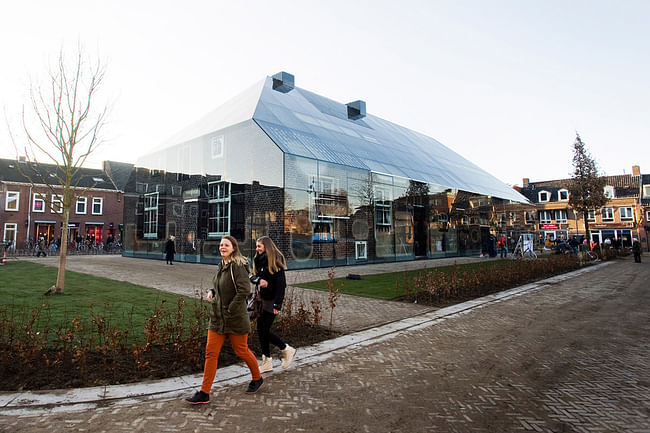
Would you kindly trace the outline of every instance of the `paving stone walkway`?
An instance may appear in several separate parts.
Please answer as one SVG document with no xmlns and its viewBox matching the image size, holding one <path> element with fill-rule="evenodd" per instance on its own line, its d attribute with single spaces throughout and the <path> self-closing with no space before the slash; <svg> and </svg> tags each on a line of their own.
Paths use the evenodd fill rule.
<svg viewBox="0 0 650 433">
<path fill-rule="evenodd" d="M 142 400 L 135 399 L 128 405 L 108 405 L 85 412 L 51 411 L 44 415 L 0 415 L 0 431 L 41 432 L 87 431 L 98 432 L 166 431 L 371 432 L 650 432 L 650 287 L 650 264 L 637 264 L 630 258 L 514 290 L 506 295 L 476 301 L 446 315 L 438 311 L 411 311 L 417 315 L 398 323 L 411 323 L 372 339 L 346 345 L 284 371 L 267 376 L 264 387 L 256 395 L 245 395 L 242 382 L 215 388 L 209 406 L 188 407 L 178 395 Z M 393 324 L 366 329 L 365 334 L 386 328 Z"/>
</svg>

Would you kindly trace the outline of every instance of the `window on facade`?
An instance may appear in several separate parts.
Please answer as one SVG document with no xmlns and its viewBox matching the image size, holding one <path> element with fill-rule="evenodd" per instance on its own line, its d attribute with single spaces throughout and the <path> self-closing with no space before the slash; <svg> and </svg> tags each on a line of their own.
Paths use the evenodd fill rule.
<svg viewBox="0 0 650 433">
<path fill-rule="evenodd" d="M 567 222 L 567 211 L 565 210 L 555 210 L 555 217 L 556 223 L 561 224 L 563 224 Z"/>
<path fill-rule="evenodd" d="M 562 189 L 558 191 L 558 200 L 561 201 L 568 201 L 569 197 L 569 195 L 568 190 L 564 189 Z"/>
<path fill-rule="evenodd" d="M 219 181 L 217 182 L 208 182 L 208 205 L 209 209 L 208 224 L 208 237 L 221 236 L 229 234 L 230 224 L 230 205 L 231 191 L 229 182 Z"/>
<path fill-rule="evenodd" d="M 632 207 L 623 207 L 619 209 L 621 221 L 628 221 L 633 220 L 633 211 Z"/>
<path fill-rule="evenodd" d="M 601 212 L 601 217 L 602 221 L 614 221 L 614 215 L 613 208 L 603 208 Z"/>
<path fill-rule="evenodd" d="M 224 138 L 223 134 L 218 136 L 212 137 L 211 142 L 211 154 L 213 159 L 219 158 L 223 156 L 224 148 Z"/>
<path fill-rule="evenodd" d="M 391 190 L 387 187 L 375 186 L 375 220 L 376 230 L 382 232 L 390 232 L 391 230 L 392 209 Z"/>
<path fill-rule="evenodd" d="M 525 214 L 525 219 L 527 223 L 534 223 L 535 221 L 535 213 L 526 211 Z"/>
<path fill-rule="evenodd" d="M 334 194 L 335 190 L 337 189 L 335 183 L 335 179 L 330 177 L 320 176 L 319 180 L 320 186 L 320 192 L 324 194 Z"/>
<path fill-rule="evenodd" d="M 613 186 L 609 185 L 608 185 L 604 187 L 604 193 L 605 197 L 610 198 L 608 199 L 615 198 L 615 190 Z"/>
<path fill-rule="evenodd" d="M 646 214 L 646 222 L 649 221 L 650 221 L 650 211 L 647 211 Z"/>
<path fill-rule="evenodd" d="M 358 259 L 367 259 L 367 241 L 356 241 L 355 244 L 355 258 Z"/>
<path fill-rule="evenodd" d="M 552 221 L 552 212 L 550 211 L 539 211 L 539 218 L 540 224 L 550 224 Z"/>
<path fill-rule="evenodd" d="M 12 247 L 16 247 L 15 243 L 17 232 L 17 223 L 5 223 L 4 226 L 3 242 L 6 246 L 8 244 Z"/>
<path fill-rule="evenodd" d="M 38 212 L 42 213 L 45 212 L 45 200 L 43 196 L 39 194 L 35 193 L 33 197 L 33 209 L 32 207 L 33 212 Z"/>
<path fill-rule="evenodd" d="M 19 192 L 9 191 L 7 191 L 6 195 L 5 206 L 5 210 L 8 211 L 18 211 L 19 209 L 19 196 L 20 196 Z"/>
<path fill-rule="evenodd" d="M 93 197 L 92 202 L 92 214 L 95 215 L 101 215 L 103 211 L 103 198 L 99 197 Z"/>
<path fill-rule="evenodd" d="M 548 202 L 550 199 L 550 193 L 546 191 L 540 191 L 538 194 L 538 201 L 541 202 Z"/>
<path fill-rule="evenodd" d="M 76 203 L 76 214 L 86 214 L 87 212 L 87 197 L 78 197 Z"/>
<path fill-rule="evenodd" d="M 595 222 L 596 220 L 596 214 L 595 210 L 589 210 L 587 214 L 588 221 Z"/>
<path fill-rule="evenodd" d="M 157 239 L 158 235 L 158 211 L 159 193 L 155 192 L 144 195 L 144 218 L 143 237 L 146 239 Z"/>
<path fill-rule="evenodd" d="M 650 185 L 644 185 L 643 188 L 643 196 L 646 197 L 650 197 Z"/>
<path fill-rule="evenodd" d="M 62 196 L 60 195 L 53 195 L 51 201 L 51 211 L 54 213 L 62 213 L 63 209 L 63 205 Z"/>
</svg>

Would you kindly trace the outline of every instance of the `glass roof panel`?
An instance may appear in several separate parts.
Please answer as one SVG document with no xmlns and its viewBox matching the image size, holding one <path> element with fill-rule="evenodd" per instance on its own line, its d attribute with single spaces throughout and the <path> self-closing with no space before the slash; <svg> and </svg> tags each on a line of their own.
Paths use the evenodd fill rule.
<svg viewBox="0 0 650 433">
<path fill-rule="evenodd" d="M 346 105 L 297 87 L 287 93 L 272 90 L 272 79 L 268 77 L 263 87 L 258 108 L 253 117 L 282 150 L 287 153 L 389 174 L 441 185 L 447 187 L 524 202 L 525 198 L 512 188 L 434 139 L 369 114 L 358 120 L 348 119 Z"/>
</svg>

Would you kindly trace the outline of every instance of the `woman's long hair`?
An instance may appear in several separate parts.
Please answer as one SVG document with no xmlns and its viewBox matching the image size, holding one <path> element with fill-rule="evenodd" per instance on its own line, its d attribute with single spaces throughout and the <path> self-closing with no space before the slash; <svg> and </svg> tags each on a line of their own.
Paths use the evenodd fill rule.
<svg viewBox="0 0 650 433">
<path fill-rule="evenodd" d="M 248 259 L 241 254 L 238 244 L 237 240 L 233 237 L 229 235 L 227 235 L 222 238 L 230 241 L 233 247 L 233 251 L 230 256 L 230 261 L 237 264 L 242 265 L 248 263 Z"/>
<path fill-rule="evenodd" d="M 287 270 L 286 261 L 284 256 L 270 237 L 266 236 L 261 236 L 257 241 L 264 245 L 265 252 L 267 256 L 268 262 L 268 268 L 270 273 L 274 274 L 280 269 Z M 254 264 L 254 273 L 258 272 L 257 271 Z"/>
</svg>

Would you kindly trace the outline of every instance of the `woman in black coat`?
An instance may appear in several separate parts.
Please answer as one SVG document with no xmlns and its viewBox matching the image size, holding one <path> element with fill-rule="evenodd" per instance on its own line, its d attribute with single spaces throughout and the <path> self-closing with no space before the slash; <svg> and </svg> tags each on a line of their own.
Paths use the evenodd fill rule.
<svg viewBox="0 0 650 433">
<path fill-rule="evenodd" d="M 285 274 L 286 262 L 285 258 L 271 239 L 266 235 L 257 240 L 253 271 L 254 275 L 259 278 L 260 293 L 263 303 L 263 310 L 261 315 L 257 320 L 257 331 L 263 355 L 260 369 L 261 373 L 272 371 L 273 367 L 270 349 L 271 343 L 280 349 L 283 357 L 282 368 L 285 369 L 289 367 L 297 350 L 286 344 L 275 334 L 271 332 L 271 327 L 282 306 L 285 294 L 286 282 Z"/>
<path fill-rule="evenodd" d="M 170 236 L 165 246 L 166 262 L 168 264 L 173 265 L 173 263 L 175 252 L 175 246 L 174 242 L 175 238 L 174 236 Z"/>
</svg>

